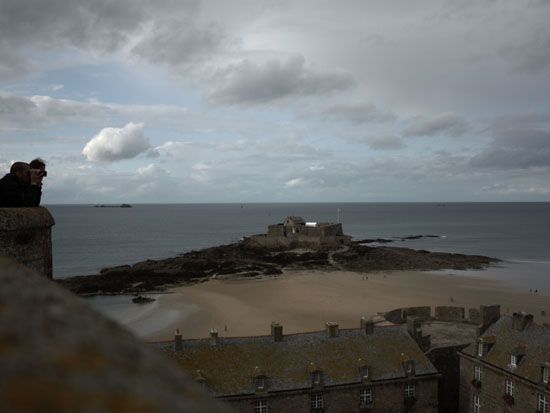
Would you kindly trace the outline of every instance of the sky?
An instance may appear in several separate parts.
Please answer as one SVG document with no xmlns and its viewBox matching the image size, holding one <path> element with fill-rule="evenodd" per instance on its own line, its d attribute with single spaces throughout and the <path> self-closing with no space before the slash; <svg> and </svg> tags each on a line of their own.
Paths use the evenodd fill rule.
<svg viewBox="0 0 550 413">
<path fill-rule="evenodd" d="M 339 0 L 115 0 L 0 0 L 0 174 L 7 173 L 12 162 L 42 157 L 49 164 L 44 186 L 43 204 L 82 203 L 323 202 L 550 201 L 550 0 Z"/>
</svg>

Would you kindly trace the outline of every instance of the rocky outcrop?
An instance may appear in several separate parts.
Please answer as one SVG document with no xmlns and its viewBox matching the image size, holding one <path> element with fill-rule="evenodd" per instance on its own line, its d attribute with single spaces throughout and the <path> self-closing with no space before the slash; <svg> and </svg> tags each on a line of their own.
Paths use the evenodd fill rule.
<svg viewBox="0 0 550 413">
<path fill-rule="evenodd" d="M 489 257 L 454 254 L 388 247 L 368 247 L 355 243 L 340 250 L 281 251 L 252 247 L 245 242 L 240 242 L 186 253 L 176 257 L 162 260 L 148 260 L 134 264 L 104 269 L 97 275 L 75 277 L 59 280 L 60 283 L 78 294 L 99 294 L 135 293 L 163 289 L 169 286 L 200 282 L 213 277 L 243 277 L 276 276 L 289 269 L 346 270 L 363 272 L 393 270 L 422 270 L 482 268 L 498 260 Z"/>
</svg>

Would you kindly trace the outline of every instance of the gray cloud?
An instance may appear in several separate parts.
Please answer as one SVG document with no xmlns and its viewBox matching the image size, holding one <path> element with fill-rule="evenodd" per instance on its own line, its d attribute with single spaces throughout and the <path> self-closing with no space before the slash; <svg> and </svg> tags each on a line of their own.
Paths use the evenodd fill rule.
<svg viewBox="0 0 550 413">
<path fill-rule="evenodd" d="M 152 32 L 135 46 L 132 50 L 133 53 L 154 63 L 164 63 L 170 66 L 180 66 L 185 63 L 194 62 L 208 58 L 220 48 L 225 38 L 223 31 L 219 26 L 213 25 L 202 28 L 193 26 L 193 22 L 184 22 L 175 19 L 168 21 L 157 22 Z"/>
<path fill-rule="evenodd" d="M 498 131 L 494 139 L 488 147 L 480 153 L 472 158 L 470 162 L 471 166 L 479 168 L 487 168 L 503 170 L 514 169 L 550 168 L 550 131 L 546 130 L 528 129 L 508 129 L 506 130 Z"/>
<path fill-rule="evenodd" d="M 87 143 L 82 152 L 89 161 L 98 162 L 111 162 L 124 159 L 131 159 L 151 148 L 149 142 L 143 134 L 144 124 L 138 123 L 136 124 L 131 122 L 120 128 L 111 128 L 113 127 L 104 128 Z"/>
<path fill-rule="evenodd" d="M 403 148 L 406 146 L 403 141 L 403 139 L 397 136 L 389 135 L 385 136 L 369 136 L 362 139 L 358 139 L 357 141 L 367 144 L 371 149 L 380 150 L 394 150 Z"/>
<path fill-rule="evenodd" d="M 416 120 L 402 132 L 404 136 L 433 136 L 437 135 L 458 136 L 463 135 L 468 129 L 468 123 L 460 116 L 451 112 L 443 113 L 431 118 L 424 118 Z"/>
<path fill-rule="evenodd" d="M 218 85 L 211 94 L 211 99 L 217 103 L 258 104 L 278 101 L 291 97 L 295 97 L 326 94 L 342 91 L 350 88 L 353 84 L 353 80 L 350 75 L 338 72 L 328 72 L 324 73 L 313 71 L 306 67 L 304 56 L 296 56 L 285 61 L 271 60 L 261 64 L 255 63 L 249 60 L 244 60 L 240 63 L 218 70 L 213 79 Z"/>
<path fill-rule="evenodd" d="M 324 111 L 325 115 L 333 119 L 340 119 L 359 124 L 371 122 L 383 122 L 396 120 L 397 116 L 391 112 L 381 110 L 374 105 L 369 103 L 361 103 L 357 104 L 343 104 L 333 105 Z"/>
</svg>

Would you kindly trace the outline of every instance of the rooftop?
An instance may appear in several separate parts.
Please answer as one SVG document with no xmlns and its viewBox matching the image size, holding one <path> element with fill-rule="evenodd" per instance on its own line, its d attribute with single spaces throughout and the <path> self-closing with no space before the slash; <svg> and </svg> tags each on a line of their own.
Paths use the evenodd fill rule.
<svg viewBox="0 0 550 413">
<path fill-rule="evenodd" d="M 212 346 L 209 339 L 184 340 L 182 352 L 175 352 L 172 342 L 156 343 L 169 357 L 174 358 L 184 370 L 196 376 L 199 369 L 208 386 L 217 396 L 224 396 L 255 393 L 254 378 L 261 374 L 267 377 L 270 391 L 278 391 L 311 388 L 311 369 L 320 370 L 323 374 L 323 381 L 326 386 L 357 383 L 361 382 L 361 367 L 368 367 L 370 380 L 377 381 L 402 378 L 406 377 L 403 362 L 407 360 L 414 360 L 416 375 L 426 375 L 437 374 L 436 370 L 402 326 L 376 326 L 372 334 L 367 334 L 361 329 L 341 329 L 336 337 L 330 337 L 326 331 L 285 335 L 283 341 L 275 342 L 271 335 L 265 336 L 234 338 L 219 338 L 218 345 Z"/>
<path fill-rule="evenodd" d="M 500 368 L 511 372 L 516 375 L 535 383 L 540 382 L 541 366 L 545 363 L 550 363 L 550 327 L 543 326 L 533 323 L 528 323 L 522 331 L 513 328 L 513 318 L 509 316 L 501 316 L 499 320 L 490 326 L 481 337 L 486 342 L 494 342 L 483 360 Z M 515 368 L 510 365 L 510 354 L 517 354 L 519 348 L 526 354 L 521 359 Z M 464 353 L 474 357 L 477 355 L 477 348 L 475 342 L 463 350 Z"/>
</svg>

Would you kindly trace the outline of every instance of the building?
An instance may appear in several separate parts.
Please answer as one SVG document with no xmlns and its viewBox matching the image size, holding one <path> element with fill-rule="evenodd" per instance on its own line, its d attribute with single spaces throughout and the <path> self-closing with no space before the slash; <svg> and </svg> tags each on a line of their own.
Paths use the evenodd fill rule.
<svg viewBox="0 0 550 413">
<path fill-rule="evenodd" d="M 550 327 L 535 324 L 532 315 L 524 313 L 515 313 L 511 316 L 500 316 L 497 321 L 488 326 L 482 326 L 476 341 L 459 352 L 460 362 L 460 412 L 492 412 L 497 411 L 550 413 Z"/>
<path fill-rule="evenodd" d="M 360 329 L 340 329 L 336 323 L 327 323 L 325 331 L 283 335 L 283 327 L 275 322 L 271 326 L 271 335 L 251 337 L 231 338 L 219 338 L 217 331 L 212 330 L 208 339 L 183 340 L 178 331 L 173 342 L 154 343 L 164 352 L 213 394 L 217 398 L 227 401 L 236 411 L 260 413 L 271 412 L 401 412 L 409 411 L 438 412 L 438 381 L 440 375 L 409 334 L 405 326 L 374 326 L 373 322 L 362 319 Z"/>
<path fill-rule="evenodd" d="M 268 226 L 267 234 L 262 234 L 254 235 L 246 239 L 245 242 L 252 246 L 258 246 L 277 249 L 308 248 L 321 248 L 325 247 L 332 248 L 347 245 L 351 242 L 351 237 L 343 234 L 342 223 L 328 223 L 306 222 L 302 217 L 292 216 L 287 216 L 282 223 Z"/>
</svg>

